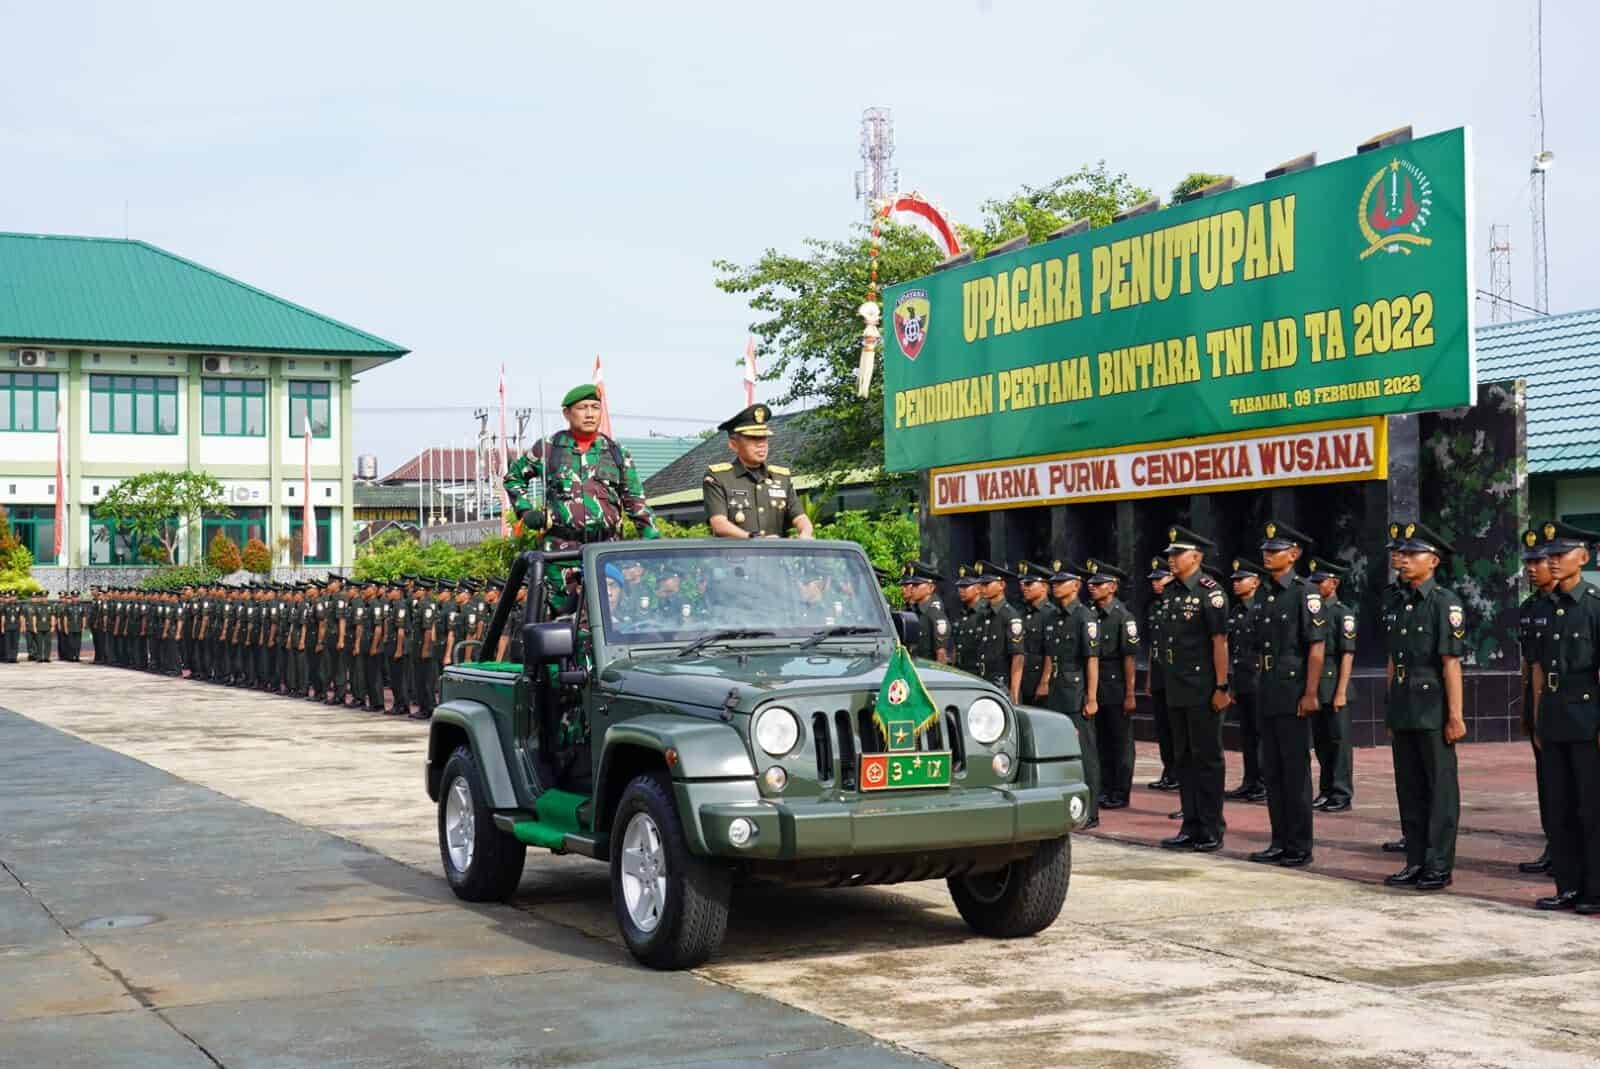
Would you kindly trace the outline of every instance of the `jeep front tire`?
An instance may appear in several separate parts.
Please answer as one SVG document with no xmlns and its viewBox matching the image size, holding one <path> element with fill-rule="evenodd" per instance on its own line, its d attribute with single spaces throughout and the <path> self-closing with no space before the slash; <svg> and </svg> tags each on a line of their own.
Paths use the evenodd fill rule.
<svg viewBox="0 0 1600 1069">
<path fill-rule="evenodd" d="M 615 912 L 622 937 L 633 957 L 649 967 L 666 970 L 689 968 L 703 963 L 718 949 L 725 934 L 731 890 L 731 873 L 724 867 L 689 853 L 673 794 L 664 774 L 636 776 L 625 788 L 614 817 L 611 839 L 611 881 Z"/>
<path fill-rule="evenodd" d="M 1011 938 L 1035 934 L 1054 922 L 1062 909 L 1068 890 L 1071 854 L 1069 837 L 1064 836 L 1058 839 L 1042 841 L 1030 857 L 1012 862 L 998 871 L 951 878 L 947 882 L 958 911 L 971 928 L 982 935 L 998 938 Z"/>
<path fill-rule="evenodd" d="M 452 753 L 443 770 L 438 807 L 438 836 L 443 868 L 454 894 L 466 902 L 507 901 L 518 888 L 526 857 L 526 846 L 495 825 L 483 785 L 483 777 L 471 749 L 462 745 Z"/>
</svg>

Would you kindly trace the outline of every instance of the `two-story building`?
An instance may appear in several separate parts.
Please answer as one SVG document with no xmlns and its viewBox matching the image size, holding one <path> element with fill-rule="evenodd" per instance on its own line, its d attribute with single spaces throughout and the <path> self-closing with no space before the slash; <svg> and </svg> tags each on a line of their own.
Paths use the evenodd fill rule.
<svg viewBox="0 0 1600 1069">
<path fill-rule="evenodd" d="M 125 581 L 120 569 L 145 565 L 135 541 L 94 507 L 123 478 L 151 470 L 202 470 L 221 481 L 230 513 L 186 524 L 178 561 L 199 560 L 216 530 L 242 544 L 250 536 L 266 542 L 280 567 L 343 568 L 353 562 L 352 394 L 357 375 L 405 355 L 406 349 L 141 241 L 0 233 L 0 500 L 15 532 L 34 554 L 38 579 L 53 588 Z M 302 537 L 306 468 L 305 426 L 311 425 L 310 492 L 318 532 L 316 556 L 299 562 L 290 547 Z M 62 475 L 64 526 L 56 553 L 58 453 Z"/>
</svg>

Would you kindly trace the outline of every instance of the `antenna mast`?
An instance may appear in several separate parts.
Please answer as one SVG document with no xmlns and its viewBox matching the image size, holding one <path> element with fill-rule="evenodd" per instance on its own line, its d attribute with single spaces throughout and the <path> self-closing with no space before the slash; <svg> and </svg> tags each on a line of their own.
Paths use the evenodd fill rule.
<svg viewBox="0 0 1600 1069">
<path fill-rule="evenodd" d="M 883 202 L 898 192 L 898 171 L 892 166 L 895 147 L 893 121 L 888 107 L 869 107 L 863 112 L 860 131 L 860 156 L 863 168 L 855 173 L 855 198 L 864 202 L 864 220 L 870 224 Z"/>
<path fill-rule="evenodd" d="M 1548 261 L 1545 194 L 1546 175 L 1553 162 L 1553 153 L 1546 149 L 1542 73 L 1542 0 L 1533 0 L 1531 39 L 1533 78 L 1531 115 L 1532 119 L 1533 155 L 1530 171 L 1530 201 L 1534 290 L 1532 305 L 1540 314 L 1549 314 L 1548 278 Z"/>
</svg>

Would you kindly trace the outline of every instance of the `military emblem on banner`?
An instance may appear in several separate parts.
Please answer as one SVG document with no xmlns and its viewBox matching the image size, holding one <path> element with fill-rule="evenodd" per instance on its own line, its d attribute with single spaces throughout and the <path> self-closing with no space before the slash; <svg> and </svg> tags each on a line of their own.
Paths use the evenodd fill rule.
<svg viewBox="0 0 1600 1069">
<path fill-rule="evenodd" d="M 931 304 L 926 289 L 916 288 L 907 291 L 899 296 L 893 308 L 892 317 L 895 336 L 900 349 L 907 358 L 914 361 L 919 355 L 927 336 L 931 315 Z"/>
<path fill-rule="evenodd" d="M 1390 254 L 1398 252 L 1408 255 L 1415 249 L 1431 245 L 1433 239 L 1423 236 L 1433 207 L 1432 188 L 1428 176 L 1414 163 L 1397 157 L 1378 169 L 1369 180 L 1359 201 L 1357 212 L 1358 225 L 1368 245 L 1359 255 L 1363 260 L 1380 250 Z"/>
</svg>

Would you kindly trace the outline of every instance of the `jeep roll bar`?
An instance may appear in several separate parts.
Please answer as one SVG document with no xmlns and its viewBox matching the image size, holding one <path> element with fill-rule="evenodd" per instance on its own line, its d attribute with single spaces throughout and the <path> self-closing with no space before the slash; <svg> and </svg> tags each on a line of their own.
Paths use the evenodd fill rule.
<svg viewBox="0 0 1600 1069">
<path fill-rule="evenodd" d="M 525 618 L 525 624 L 544 622 L 545 602 L 543 596 L 536 596 L 536 586 L 547 564 L 581 560 L 581 549 L 550 551 L 529 550 L 519 554 L 512 563 L 507 583 L 483 638 L 481 649 L 496 650 L 507 619 L 516 600 L 516 594 L 526 579 L 530 585 L 528 601 L 531 614 Z"/>
</svg>

